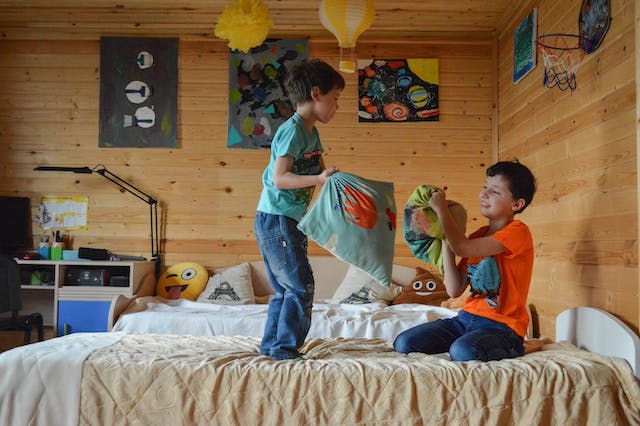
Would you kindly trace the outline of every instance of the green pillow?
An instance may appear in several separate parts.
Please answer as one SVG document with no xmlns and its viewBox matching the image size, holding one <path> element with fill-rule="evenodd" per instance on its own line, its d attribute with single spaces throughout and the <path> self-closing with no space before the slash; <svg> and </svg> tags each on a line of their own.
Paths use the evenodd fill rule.
<svg viewBox="0 0 640 426">
<path fill-rule="evenodd" d="M 324 185 L 316 201 L 297 227 L 310 238 L 342 260 L 363 270 L 386 287 L 390 286 L 393 263 L 396 226 L 396 210 L 393 183 L 369 180 L 358 176 L 338 171 L 330 177 Z"/>
<path fill-rule="evenodd" d="M 429 205 L 428 201 L 437 188 L 430 185 L 417 186 L 405 205 L 403 219 L 403 228 L 405 240 L 415 257 L 437 266 L 442 273 L 443 271 L 442 246 L 445 236 L 437 215 Z M 462 205 L 454 201 L 448 201 L 448 206 L 454 219 L 461 231 L 465 233 L 467 217 L 466 211 Z"/>
</svg>

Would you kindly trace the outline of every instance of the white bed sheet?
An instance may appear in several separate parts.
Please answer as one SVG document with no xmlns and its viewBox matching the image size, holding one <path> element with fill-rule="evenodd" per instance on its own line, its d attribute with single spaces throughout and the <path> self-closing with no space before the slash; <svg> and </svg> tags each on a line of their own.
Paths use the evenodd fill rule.
<svg viewBox="0 0 640 426">
<path fill-rule="evenodd" d="M 83 362 L 93 351 L 113 344 L 121 339 L 126 333 L 77 333 L 33 344 L 22 346 L 0 354 L 0 425 L 52 425 L 67 426 L 78 425 L 79 418 L 80 388 Z"/>
<path fill-rule="evenodd" d="M 230 336 L 249 336 L 262 337 L 267 316 L 268 304 L 238 305 L 223 305 L 194 302 L 185 299 L 169 300 L 152 296 L 136 298 L 120 316 L 114 326 L 112 331 L 164 334 L 181 334 L 201 336 L 223 335 Z M 456 315 L 458 311 L 440 307 L 417 304 L 404 304 L 387 306 L 383 303 L 361 304 L 321 304 L 313 305 L 311 326 L 307 338 L 332 338 L 340 337 L 393 339 L 401 332 L 416 325 L 442 318 L 448 318 Z"/>
</svg>

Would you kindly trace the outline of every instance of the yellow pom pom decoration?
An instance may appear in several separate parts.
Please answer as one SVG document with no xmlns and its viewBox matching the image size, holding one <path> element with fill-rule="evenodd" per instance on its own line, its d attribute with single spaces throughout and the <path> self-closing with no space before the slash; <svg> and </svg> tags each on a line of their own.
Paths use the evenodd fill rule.
<svg viewBox="0 0 640 426">
<path fill-rule="evenodd" d="M 227 40 L 229 48 L 239 50 L 246 53 L 253 47 L 259 46 L 264 42 L 273 23 L 270 17 L 268 9 L 260 0 L 235 0 L 227 5 L 222 13 L 218 18 L 214 33 L 219 38 Z"/>
</svg>

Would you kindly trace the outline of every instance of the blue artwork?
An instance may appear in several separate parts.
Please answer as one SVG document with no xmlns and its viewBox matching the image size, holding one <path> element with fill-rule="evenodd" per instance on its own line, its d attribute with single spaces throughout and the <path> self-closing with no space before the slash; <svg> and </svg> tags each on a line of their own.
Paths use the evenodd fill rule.
<svg viewBox="0 0 640 426">
<path fill-rule="evenodd" d="M 535 44 L 537 27 L 536 12 L 535 7 L 531 12 L 520 24 L 516 29 L 514 33 L 514 72 L 513 83 L 517 83 L 535 67 L 536 63 L 536 53 Z"/>
<path fill-rule="evenodd" d="M 272 139 L 278 127 L 293 114 L 294 108 L 288 98 L 284 84 L 285 79 L 289 71 L 294 65 L 308 59 L 308 40 L 269 40 L 259 46 L 251 49 L 246 53 L 236 50 L 230 51 L 229 66 L 229 94 L 227 147 L 232 148 L 270 148 Z"/>
<path fill-rule="evenodd" d="M 610 0 L 584 0 L 580 10 L 579 21 L 579 47 L 588 54 L 596 50 L 604 38 L 609 28 L 611 21 L 611 11 Z"/>
<path fill-rule="evenodd" d="M 100 72 L 100 114 L 99 147 L 154 147 L 177 148 L 177 97 L 178 75 L 178 38 L 137 38 L 103 37 L 101 41 Z"/>
</svg>

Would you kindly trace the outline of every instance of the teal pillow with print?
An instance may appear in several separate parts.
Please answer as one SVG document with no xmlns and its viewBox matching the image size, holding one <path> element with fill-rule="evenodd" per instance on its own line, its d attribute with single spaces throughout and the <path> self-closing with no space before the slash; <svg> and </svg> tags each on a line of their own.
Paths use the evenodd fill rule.
<svg viewBox="0 0 640 426">
<path fill-rule="evenodd" d="M 314 204 L 300 222 L 298 228 L 310 238 L 340 259 L 365 271 L 384 286 L 390 286 L 393 263 L 396 228 L 396 210 L 393 183 L 371 180 L 343 172 L 338 172 L 330 176 L 324 185 Z"/>
</svg>

